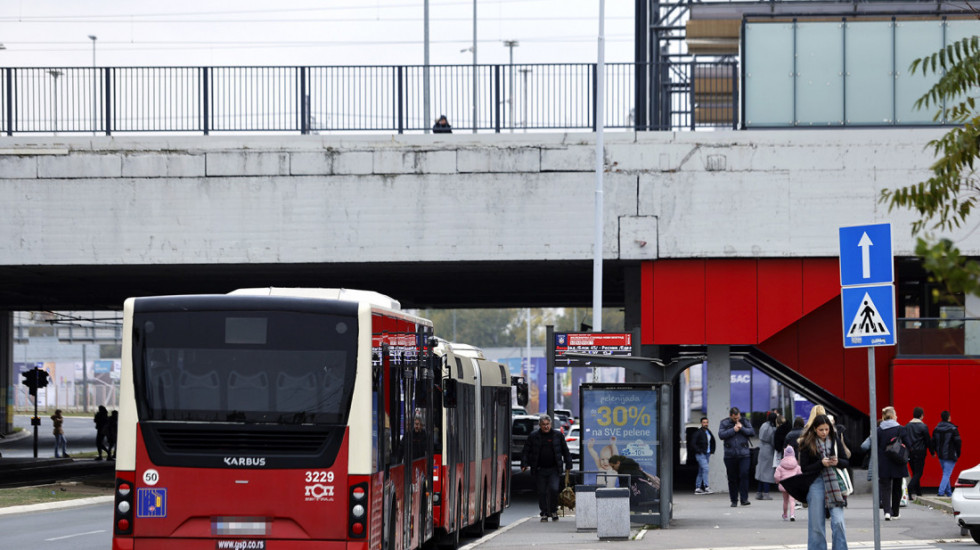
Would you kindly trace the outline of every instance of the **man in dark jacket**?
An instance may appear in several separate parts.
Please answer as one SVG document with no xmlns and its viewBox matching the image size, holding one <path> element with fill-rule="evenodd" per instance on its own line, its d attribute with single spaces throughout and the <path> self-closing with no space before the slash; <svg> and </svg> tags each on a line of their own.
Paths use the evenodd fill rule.
<svg viewBox="0 0 980 550">
<path fill-rule="evenodd" d="M 539 419 L 539 428 L 535 430 L 528 436 L 523 449 L 521 464 L 521 472 L 531 468 L 531 473 L 536 482 L 536 488 L 539 498 L 539 505 L 541 521 L 546 522 L 549 517 L 554 521 L 558 521 L 557 506 L 557 501 L 559 486 L 559 473 L 566 470 L 571 470 L 572 462 L 566 441 L 562 434 L 552 429 L 552 421 L 548 415 L 541 415 Z"/>
<path fill-rule="evenodd" d="M 783 448 L 788 446 L 794 448 L 794 453 L 798 458 L 799 454 L 799 440 L 802 435 L 805 424 L 805 419 L 800 416 L 795 416 L 793 423 L 792 428 L 786 435 Z"/>
<path fill-rule="evenodd" d="M 952 491 L 950 484 L 950 479 L 953 469 L 961 451 L 961 440 L 957 427 L 950 422 L 950 411 L 941 411 L 941 422 L 933 429 L 932 441 L 933 447 L 942 467 L 942 478 L 938 490 L 938 496 L 944 496 L 951 497 Z"/>
<path fill-rule="evenodd" d="M 750 445 L 750 439 L 755 433 L 751 423 L 743 419 L 737 407 L 732 407 L 728 418 L 721 421 L 719 428 L 719 437 L 724 441 L 724 460 L 728 481 L 731 506 L 736 507 L 739 500 L 743 506 L 752 504 L 748 498 L 749 476 L 751 458 Z"/>
<path fill-rule="evenodd" d="M 922 420 L 925 411 L 920 407 L 914 407 L 913 412 L 913 418 L 906 426 L 910 445 L 909 449 L 910 457 L 909 465 L 911 470 L 911 479 L 908 485 L 908 491 L 910 495 L 922 496 L 920 482 L 924 467 L 927 452 L 935 454 L 928 427 Z"/>
<path fill-rule="evenodd" d="M 702 417 L 700 420 L 701 426 L 693 435 L 693 441 L 692 445 L 695 458 L 698 464 L 699 470 L 696 479 L 696 485 L 695 494 L 708 494 L 712 493 L 709 487 L 709 463 L 710 455 L 716 451 L 716 443 L 715 438 L 710 431 L 708 418 Z"/>
</svg>

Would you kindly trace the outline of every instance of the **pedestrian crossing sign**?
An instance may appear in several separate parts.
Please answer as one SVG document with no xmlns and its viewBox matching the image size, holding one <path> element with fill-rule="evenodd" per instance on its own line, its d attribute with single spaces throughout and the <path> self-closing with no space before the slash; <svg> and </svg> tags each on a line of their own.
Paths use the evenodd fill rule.
<svg viewBox="0 0 980 550">
<path fill-rule="evenodd" d="M 894 286 L 890 284 L 842 288 L 842 302 L 844 347 L 847 348 L 895 345 L 895 335 L 896 327 Z"/>
</svg>

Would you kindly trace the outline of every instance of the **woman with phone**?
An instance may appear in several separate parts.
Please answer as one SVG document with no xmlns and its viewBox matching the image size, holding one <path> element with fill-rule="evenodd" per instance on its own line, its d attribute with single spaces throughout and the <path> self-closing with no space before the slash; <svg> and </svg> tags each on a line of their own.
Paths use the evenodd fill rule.
<svg viewBox="0 0 980 550">
<path fill-rule="evenodd" d="M 838 452 L 839 444 L 831 422 L 825 414 L 818 414 L 804 431 L 800 444 L 799 462 L 803 475 L 816 476 L 807 493 L 808 513 L 808 550 L 827 550 L 826 529 L 826 518 L 830 518 L 833 550 L 847 550 L 844 517 L 844 509 L 847 503 L 835 468 L 846 468 L 849 464 L 842 451 Z"/>
</svg>

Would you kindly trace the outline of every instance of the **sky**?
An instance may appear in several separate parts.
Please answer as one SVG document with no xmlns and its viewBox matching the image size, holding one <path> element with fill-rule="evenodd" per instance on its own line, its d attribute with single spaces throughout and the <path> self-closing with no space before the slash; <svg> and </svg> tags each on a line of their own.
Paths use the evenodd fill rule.
<svg viewBox="0 0 980 550">
<path fill-rule="evenodd" d="M 279 0 L 275 2 L 236 0 L 147 2 L 143 0 L 0 0 L 0 67 L 83 67 L 92 65 L 94 35 L 97 66 L 342 65 L 381 65 L 424 64 L 424 0 Z M 484 64 L 508 63 L 509 51 L 503 41 L 516 40 L 520 44 L 513 49 L 514 63 L 596 62 L 599 8 L 598 0 L 477 0 L 477 63 Z M 430 64 L 472 64 L 473 0 L 430 0 Z M 606 0 L 605 5 L 605 58 L 608 63 L 633 61 L 633 0 Z"/>
</svg>

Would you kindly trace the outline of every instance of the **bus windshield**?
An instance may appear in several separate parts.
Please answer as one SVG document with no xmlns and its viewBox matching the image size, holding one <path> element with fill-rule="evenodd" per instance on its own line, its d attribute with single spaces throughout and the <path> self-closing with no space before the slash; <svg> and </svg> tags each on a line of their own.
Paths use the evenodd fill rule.
<svg viewBox="0 0 980 550">
<path fill-rule="evenodd" d="M 185 311 L 145 311 L 134 314 L 133 342 L 134 379 L 140 419 L 146 421 L 216 422 L 294 424 L 344 424 L 347 420 L 356 366 L 357 318 L 338 314 L 285 311 Z"/>
</svg>

